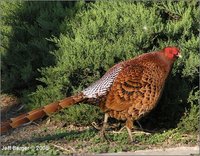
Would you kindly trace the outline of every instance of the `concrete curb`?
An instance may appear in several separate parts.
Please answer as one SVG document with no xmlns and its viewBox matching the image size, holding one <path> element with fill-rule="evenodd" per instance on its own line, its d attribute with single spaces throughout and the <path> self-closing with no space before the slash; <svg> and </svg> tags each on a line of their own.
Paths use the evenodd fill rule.
<svg viewBox="0 0 200 156">
<path fill-rule="evenodd" d="M 148 155 L 146 156 L 151 155 L 175 155 L 173 156 L 178 155 L 187 156 L 200 155 L 199 147 L 197 146 L 193 147 L 181 147 L 161 149 L 144 150 L 140 150 L 133 152 L 127 152 L 113 153 L 109 153 L 97 154 L 100 156 L 110 156 L 114 155 L 121 156 L 119 155 L 123 156 L 126 155 L 124 156 L 137 155 Z"/>
</svg>

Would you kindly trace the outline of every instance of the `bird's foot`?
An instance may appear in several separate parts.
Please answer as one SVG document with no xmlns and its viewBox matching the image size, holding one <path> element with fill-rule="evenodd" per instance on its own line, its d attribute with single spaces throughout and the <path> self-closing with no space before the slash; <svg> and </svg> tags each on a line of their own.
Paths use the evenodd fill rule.
<svg viewBox="0 0 200 156">
<path fill-rule="evenodd" d="M 118 131 L 113 131 L 113 133 L 117 134 L 122 133 L 123 129 L 126 128 L 125 126 L 123 127 Z"/>
<path fill-rule="evenodd" d="M 101 130 L 101 127 L 95 122 L 93 122 L 91 123 L 93 127 L 97 130 Z"/>
<path fill-rule="evenodd" d="M 143 131 L 139 131 L 141 130 L 137 131 L 136 130 L 131 133 L 136 134 L 141 134 L 150 135 L 151 133 Z"/>
</svg>

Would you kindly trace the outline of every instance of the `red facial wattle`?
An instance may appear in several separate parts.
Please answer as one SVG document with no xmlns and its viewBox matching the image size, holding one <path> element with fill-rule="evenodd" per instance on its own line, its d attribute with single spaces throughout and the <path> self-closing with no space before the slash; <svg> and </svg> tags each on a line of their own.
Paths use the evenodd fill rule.
<svg viewBox="0 0 200 156">
<path fill-rule="evenodd" d="M 167 58 L 172 59 L 179 57 L 181 57 L 180 50 L 176 47 L 166 47 L 165 49 L 164 47 L 164 52 L 167 57 Z"/>
</svg>

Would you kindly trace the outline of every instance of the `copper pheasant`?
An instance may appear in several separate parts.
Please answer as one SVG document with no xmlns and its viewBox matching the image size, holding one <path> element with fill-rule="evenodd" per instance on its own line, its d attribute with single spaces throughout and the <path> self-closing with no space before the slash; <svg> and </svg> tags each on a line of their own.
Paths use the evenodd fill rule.
<svg viewBox="0 0 200 156">
<path fill-rule="evenodd" d="M 21 125 L 58 111 L 61 109 L 65 108 L 77 103 L 85 101 L 89 103 L 99 102 L 98 105 L 105 114 L 104 123 L 102 130 L 103 134 L 109 116 L 117 119 L 126 121 L 126 126 L 131 141 L 132 139 L 131 130 L 133 126 L 133 121 L 137 120 L 146 114 L 153 109 L 156 105 L 161 95 L 167 78 L 172 68 L 173 64 L 177 58 L 181 56 L 180 51 L 177 47 L 167 47 L 159 51 L 152 52 L 146 53 L 129 60 L 121 62 L 117 64 L 107 71 L 103 77 L 87 88 L 81 92 L 75 95 L 62 100 L 47 105 L 43 107 L 11 119 L 5 122 L 1 123 L 1 132 L 5 132 L 12 128 L 18 127 Z"/>
</svg>

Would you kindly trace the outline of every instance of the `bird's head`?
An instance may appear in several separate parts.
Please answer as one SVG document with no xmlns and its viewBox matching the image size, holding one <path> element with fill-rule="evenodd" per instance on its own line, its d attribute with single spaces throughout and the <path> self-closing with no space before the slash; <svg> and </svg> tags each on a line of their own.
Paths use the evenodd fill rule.
<svg viewBox="0 0 200 156">
<path fill-rule="evenodd" d="M 168 59 L 173 60 L 179 57 L 180 59 L 182 57 L 180 52 L 179 48 L 175 47 L 165 47 L 163 50 L 164 54 Z"/>
</svg>

